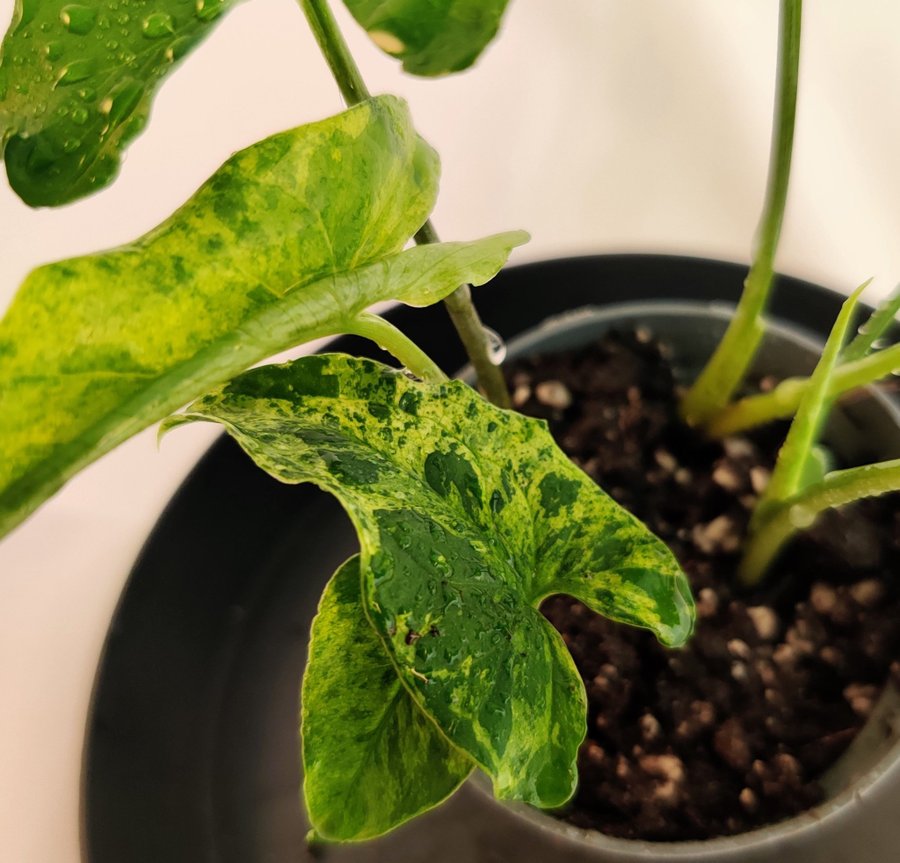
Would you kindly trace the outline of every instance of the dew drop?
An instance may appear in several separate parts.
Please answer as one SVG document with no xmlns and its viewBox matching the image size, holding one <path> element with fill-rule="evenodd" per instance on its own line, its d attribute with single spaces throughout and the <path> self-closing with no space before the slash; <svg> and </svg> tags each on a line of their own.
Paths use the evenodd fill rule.
<svg viewBox="0 0 900 863">
<path fill-rule="evenodd" d="M 96 19 L 96 10 L 90 7 L 77 4 L 71 4 L 62 8 L 60 12 L 60 19 L 67 29 L 71 32 L 78 35 L 84 35 L 88 33 L 93 29 Z"/>
<path fill-rule="evenodd" d="M 73 61 L 63 67 L 57 78 L 55 86 L 69 86 L 84 80 L 92 75 L 94 71 L 94 61 L 86 58 Z"/>
<path fill-rule="evenodd" d="M 110 28 L 111 24 L 109 17 L 105 15 L 98 16 L 97 24 L 98 28 L 102 30 L 107 30 Z"/>
<path fill-rule="evenodd" d="M 175 25 L 172 16 L 166 13 L 153 13 L 142 21 L 142 32 L 143 36 L 149 39 L 155 39 L 163 37 L 175 32 Z"/>
<path fill-rule="evenodd" d="M 93 88 L 89 87 L 83 87 L 78 89 L 77 93 L 78 97 L 84 101 L 93 101 L 96 97 L 96 92 Z"/>
<path fill-rule="evenodd" d="M 445 556 L 436 550 L 432 550 L 429 555 L 430 561 L 436 571 L 442 575 L 448 575 L 452 574 L 452 570 Z"/>
<path fill-rule="evenodd" d="M 196 0 L 195 7 L 195 13 L 197 17 L 204 21 L 209 21 L 219 16 L 224 9 L 225 0 Z"/>
<path fill-rule="evenodd" d="M 791 507 L 788 514 L 791 525 L 798 529 L 804 529 L 810 527 L 815 520 L 816 514 L 813 510 L 808 507 L 801 505 L 796 505 Z"/>
<path fill-rule="evenodd" d="M 115 22 L 121 26 L 128 24 L 130 20 L 130 15 L 124 11 L 115 16 Z"/>
<path fill-rule="evenodd" d="M 62 55 L 64 47 L 61 42 L 53 41 L 54 42 L 49 42 L 44 45 L 43 50 L 46 57 L 51 61 L 58 60 Z"/>
<path fill-rule="evenodd" d="M 488 346 L 488 351 L 491 361 L 496 365 L 501 364 L 507 356 L 507 347 L 505 342 L 499 334 L 494 330 L 486 326 L 483 327 Z"/>
<path fill-rule="evenodd" d="M 80 106 L 73 109 L 71 113 L 71 121 L 77 125 L 82 126 L 87 123 L 89 116 L 88 110 Z"/>
<path fill-rule="evenodd" d="M 81 145 L 80 139 L 66 139 L 63 143 L 62 148 L 65 153 L 71 153 L 77 150 Z"/>
<path fill-rule="evenodd" d="M 121 81 L 100 104 L 100 111 L 107 115 L 111 125 L 117 124 L 127 117 L 140 102 L 143 95 L 143 89 L 139 83 L 133 79 L 127 78 Z"/>
<path fill-rule="evenodd" d="M 104 47 L 111 51 L 115 51 L 119 47 L 119 43 L 115 40 L 109 40 Z"/>
</svg>

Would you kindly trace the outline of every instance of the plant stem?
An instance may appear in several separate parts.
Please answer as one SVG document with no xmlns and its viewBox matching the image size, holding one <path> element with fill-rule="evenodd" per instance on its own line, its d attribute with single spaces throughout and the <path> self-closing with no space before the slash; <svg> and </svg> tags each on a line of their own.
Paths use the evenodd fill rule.
<svg viewBox="0 0 900 863">
<path fill-rule="evenodd" d="M 719 438 L 738 433 L 776 419 L 784 419 L 792 417 L 809 385 L 809 378 L 787 378 L 770 392 L 747 397 L 726 407 L 710 421 L 707 430 L 714 437 Z M 842 364 L 835 370 L 828 389 L 828 397 L 835 398 L 847 392 L 873 383 L 893 373 L 900 372 L 900 343 L 887 348 L 858 360 Z"/>
<path fill-rule="evenodd" d="M 488 399 L 501 408 L 511 408 L 511 401 L 508 389 L 500 367 L 494 363 L 490 356 L 488 339 L 483 324 L 471 298 L 471 290 L 469 285 L 463 285 L 443 300 L 448 313 L 475 371 L 479 383 Z M 429 219 L 415 235 L 415 242 L 421 245 L 439 242 L 439 238 Z"/>
<path fill-rule="evenodd" d="M 720 344 L 682 403 L 682 416 L 691 424 L 704 424 L 726 405 L 743 379 L 755 355 L 764 333 L 763 317 L 771 289 L 774 273 L 774 259 L 780 235 L 789 181 L 795 122 L 800 45 L 802 0 L 781 0 L 779 27 L 779 46 L 776 100 L 766 193 L 757 234 L 757 246 L 736 312 Z"/>
<path fill-rule="evenodd" d="M 511 401 L 502 372 L 490 357 L 488 340 L 483 325 L 472 301 L 470 285 L 463 285 L 443 300 L 477 376 L 479 384 L 490 401 L 503 408 L 511 408 Z M 335 20 L 326 0 L 298 0 L 347 105 L 352 106 L 370 97 L 368 89 Z M 440 241 L 430 221 L 426 221 L 415 237 L 416 243 L 421 245 Z"/>
<path fill-rule="evenodd" d="M 747 542 L 745 554 L 738 571 L 738 581 L 746 587 L 751 587 L 759 583 L 781 549 L 795 533 L 812 525 L 818 515 L 827 509 L 841 506 L 864 498 L 900 491 L 900 459 L 833 472 L 827 475 L 822 482 L 808 488 L 799 494 L 770 510 Z"/>
<path fill-rule="evenodd" d="M 370 98 L 370 94 L 326 0 L 298 0 L 346 104 L 351 106 Z"/>
<path fill-rule="evenodd" d="M 400 330 L 382 317 L 364 311 L 352 319 L 344 329 L 345 332 L 363 337 L 374 342 L 397 359 L 410 371 L 422 380 L 434 383 L 440 383 L 448 380 L 447 376 L 430 357 Z"/>
</svg>

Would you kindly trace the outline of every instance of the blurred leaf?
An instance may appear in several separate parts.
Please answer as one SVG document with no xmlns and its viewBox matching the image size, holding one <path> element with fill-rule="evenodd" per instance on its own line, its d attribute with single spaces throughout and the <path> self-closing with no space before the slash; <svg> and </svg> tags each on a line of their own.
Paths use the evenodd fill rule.
<svg viewBox="0 0 900 863">
<path fill-rule="evenodd" d="M 30 206 L 65 204 L 108 185 L 118 171 L 122 149 L 143 129 L 156 88 L 181 58 L 203 39 L 236 0 L 88 0 L 76 4 L 65 0 L 16 0 L 14 17 L 0 50 L 0 139 L 11 187 Z"/>
<path fill-rule="evenodd" d="M 344 0 L 355 19 L 366 29 L 375 44 L 388 54 L 402 60 L 405 71 L 422 76 L 435 76 L 463 70 L 472 65 L 497 31 L 508 0 Z"/>
</svg>

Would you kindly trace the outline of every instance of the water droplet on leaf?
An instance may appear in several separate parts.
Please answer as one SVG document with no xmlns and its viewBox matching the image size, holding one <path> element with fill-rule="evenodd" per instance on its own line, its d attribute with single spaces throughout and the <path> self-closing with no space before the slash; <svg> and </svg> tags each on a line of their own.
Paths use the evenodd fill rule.
<svg viewBox="0 0 900 863">
<path fill-rule="evenodd" d="M 60 12 L 60 19 L 67 29 L 74 34 L 83 35 L 88 33 L 93 29 L 96 19 L 96 10 L 90 7 L 77 4 L 71 4 L 62 8 Z"/>
<path fill-rule="evenodd" d="M 195 7 L 195 12 L 198 18 L 205 21 L 211 20 L 220 15 L 224 8 L 225 0 L 196 0 Z"/>
<path fill-rule="evenodd" d="M 71 111 L 71 119 L 74 124 L 82 126 L 85 125 L 89 117 L 89 112 L 84 107 L 77 107 Z"/>
<path fill-rule="evenodd" d="M 171 15 L 164 13 L 153 13 L 143 20 L 142 25 L 142 32 L 145 37 L 149 39 L 154 39 L 164 37 L 174 32 L 175 28 L 174 21 Z"/>
<path fill-rule="evenodd" d="M 189 52 L 197 37 L 182 37 L 173 41 L 167 49 L 165 53 L 166 58 L 170 63 L 178 60 Z"/>
<path fill-rule="evenodd" d="M 79 82 L 89 77 L 93 74 L 95 66 L 93 60 L 85 58 L 74 61 L 63 67 L 56 81 L 56 86 L 69 86 Z"/>
<path fill-rule="evenodd" d="M 49 42 L 44 45 L 43 50 L 45 55 L 49 60 L 54 61 L 60 58 L 63 52 L 64 47 L 61 42 Z"/>
<path fill-rule="evenodd" d="M 108 115 L 110 125 L 116 125 L 129 115 L 139 103 L 143 95 L 143 88 L 138 82 L 130 78 L 126 78 L 121 81 L 100 104 L 100 111 Z"/>
</svg>

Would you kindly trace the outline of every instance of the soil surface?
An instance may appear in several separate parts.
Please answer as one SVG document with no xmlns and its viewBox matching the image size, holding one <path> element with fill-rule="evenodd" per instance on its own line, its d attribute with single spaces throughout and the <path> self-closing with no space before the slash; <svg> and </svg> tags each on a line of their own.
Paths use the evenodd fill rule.
<svg viewBox="0 0 900 863">
<path fill-rule="evenodd" d="M 752 506 L 766 484 L 786 426 L 718 443 L 707 442 L 681 424 L 676 411 L 677 390 L 666 354 L 648 332 L 611 334 L 593 348 L 510 363 L 508 375 L 517 409 L 547 419 L 559 444 L 587 473 L 670 545 L 691 579 L 699 620 L 690 644 L 680 651 L 663 649 L 648 632 L 609 622 L 570 598 L 552 597 L 542 610 L 562 634 L 584 679 L 589 699 L 588 735 L 579 755 L 580 788 L 562 817 L 577 825 L 620 837 L 684 841 L 737 833 L 792 816 L 823 799 L 818 777 L 842 753 L 869 715 L 889 674 L 900 675 L 900 585 L 892 575 L 900 571 L 900 509 L 896 495 L 829 512 L 788 548 L 762 591 L 743 595 L 731 585 Z"/>
</svg>

